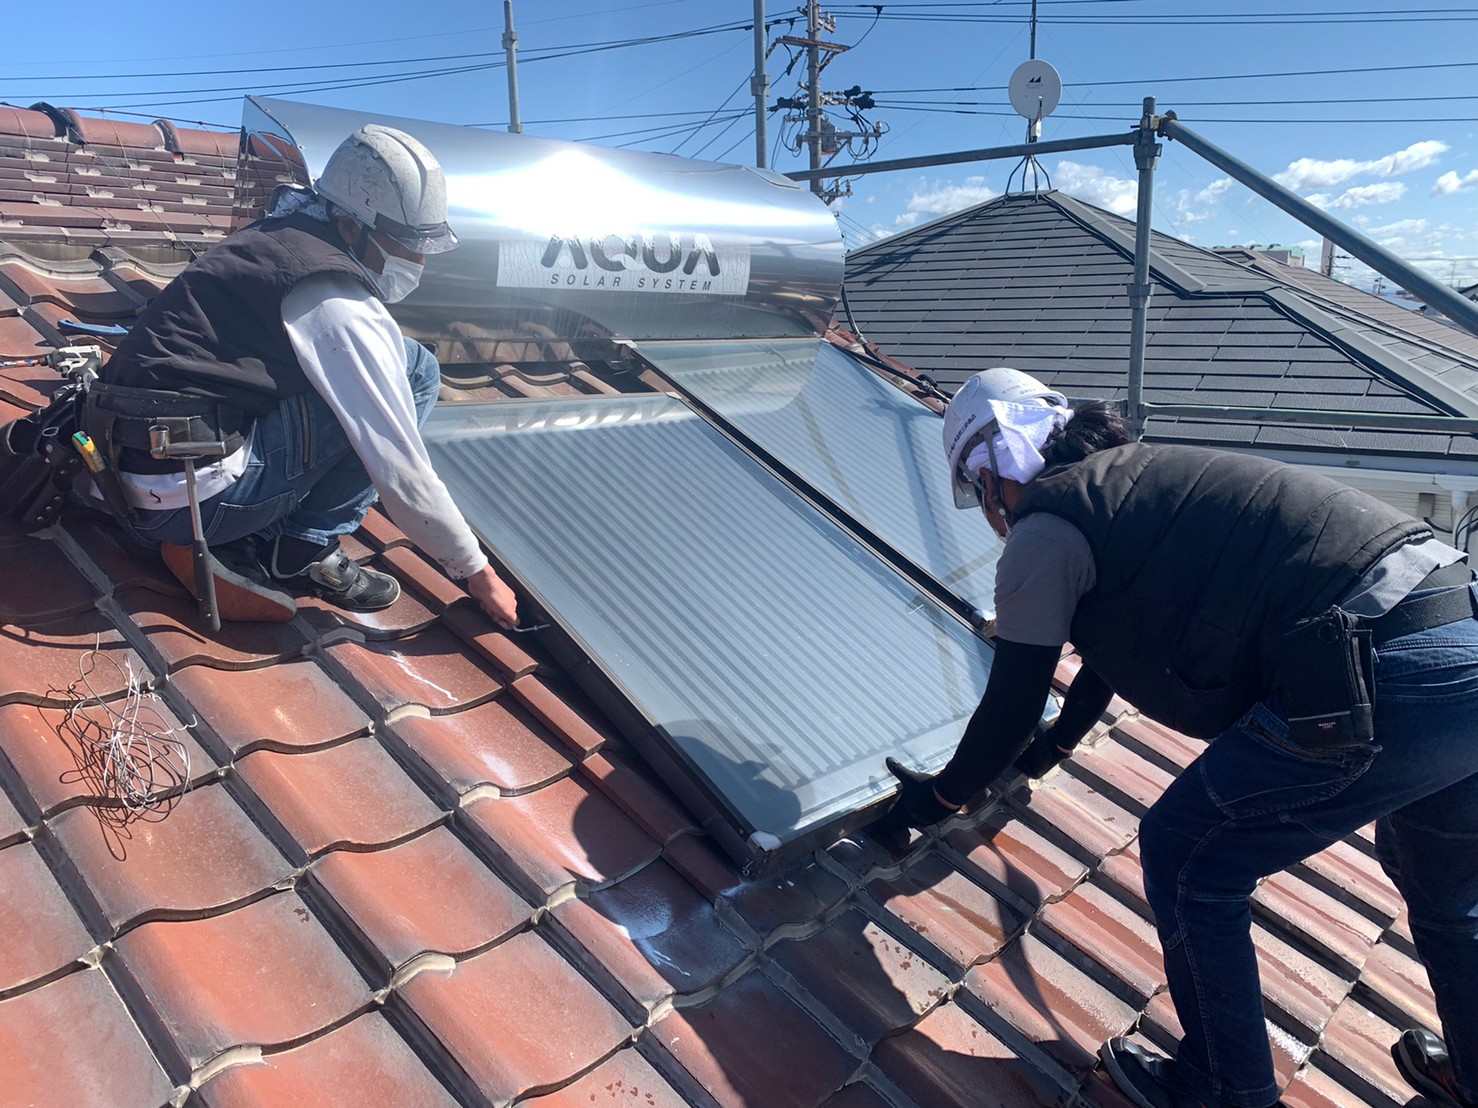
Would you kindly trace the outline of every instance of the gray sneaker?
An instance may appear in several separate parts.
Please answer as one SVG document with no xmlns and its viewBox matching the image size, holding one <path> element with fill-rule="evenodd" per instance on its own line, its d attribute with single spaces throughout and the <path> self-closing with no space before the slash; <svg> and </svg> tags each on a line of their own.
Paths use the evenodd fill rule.
<svg viewBox="0 0 1478 1108">
<path fill-rule="evenodd" d="M 301 540 L 277 539 L 273 543 L 269 569 L 275 580 L 305 584 L 318 596 L 334 606 L 347 610 L 372 611 L 390 607 L 399 597 L 402 590 L 398 581 L 393 575 L 361 566 L 343 552 L 336 541 L 323 548 L 306 564 L 289 562 L 290 555 L 283 547 L 293 543 L 301 544 Z"/>
</svg>

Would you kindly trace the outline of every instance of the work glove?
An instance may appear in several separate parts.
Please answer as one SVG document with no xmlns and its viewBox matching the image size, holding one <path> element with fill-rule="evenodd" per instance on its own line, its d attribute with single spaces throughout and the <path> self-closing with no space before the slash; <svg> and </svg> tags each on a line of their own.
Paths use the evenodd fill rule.
<svg viewBox="0 0 1478 1108">
<path fill-rule="evenodd" d="M 1040 778 L 1071 754 L 1073 747 L 1065 749 L 1060 748 L 1053 727 L 1039 725 L 1032 740 L 1015 761 L 1014 766 L 1029 778 Z"/>
<path fill-rule="evenodd" d="M 899 780 L 899 790 L 894 802 L 868 829 L 885 842 L 906 840 L 908 827 L 923 830 L 943 821 L 958 810 L 941 803 L 935 794 L 934 781 L 936 776 L 914 770 L 889 757 L 885 761 L 886 768 Z"/>
</svg>

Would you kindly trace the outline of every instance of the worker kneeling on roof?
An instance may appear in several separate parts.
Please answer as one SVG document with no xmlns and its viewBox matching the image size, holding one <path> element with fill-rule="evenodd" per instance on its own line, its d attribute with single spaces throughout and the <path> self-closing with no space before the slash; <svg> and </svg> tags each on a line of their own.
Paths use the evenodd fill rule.
<svg viewBox="0 0 1478 1108">
<path fill-rule="evenodd" d="M 437 400 L 439 364 L 427 350 L 404 336 L 385 308 L 416 288 L 427 256 L 456 249 L 457 239 L 446 221 L 446 179 L 434 155 L 414 137 L 389 127 L 368 124 L 332 153 L 314 189 L 279 189 L 266 218 L 230 236 L 188 266 L 150 305 L 103 370 L 94 401 L 118 411 L 142 403 L 138 389 L 200 401 L 205 436 L 224 441 L 227 454 L 198 468 L 198 496 L 223 618 L 288 619 L 296 609 L 292 592 L 311 591 L 343 609 L 385 608 L 400 595 L 395 577 L 356 564 L 340 547 L 341 537 L 355 530 L 378 497 L 397 526 L 467 587 L 494 620 L 508 628 L 517 623 L 516 597 L 493 570 L 429 460 L 419 429 Z M 193 593 L 198 589 L 189 551 L 192 530 L 184 466 L 137 439 L 150 422 L 124 419 L 107 428 L 121 491 L 114 485 L 114 508 L 135 538 L 159 546 L 169 567 Z"/>
<path fill-rule="evenodd" d="M 1478 591 L 1464 554 L 1434 539 L 1429 527 L 1352 488 L 1296 467 L 1205 448 L 1135 444 L 1115 408 L 1097 401 L 1070 408 L 1062 395 L 1016 370 L 998 368 L 975 375 L 954 395 L 943 424 L 957 505 L 979 509 L 1006 543 L 996 570 L 996 655 L 984 697 L 950 763 L 933 778 L 889 762 L 901 785 L 881 829 L 930 826 L 971 800 L 1013 763 L 1037 777 L 1069 755 L 1118 694 L 1151 718 L 1193 737 L 1214 741 L 1147 812 L 1139 827 L 1145 891 L 1158 925 L 1172 1000 L 1185 1033 L 1173 1061 L 1117 1038 L 1104 1047 L 1104 1062 L 1122 1089 L 1139 1105 L 1271 1105 L 1278 1097 L 1250 928 L 1249 898 L 1260 879 L 1301 861 L 1375 820 L 1379 858 L 1407 901 L 1413 936 L 1433 985 L 1448 1043 L 1421 1029 L 1406 1032 L 1394 1050 L 1406 1077 L 1437 1104 L 1478 1104 Z M 1031 739 L 1063 646 L 1070 638 L 1083 661 L 1055 725 Z"/>
</svg>

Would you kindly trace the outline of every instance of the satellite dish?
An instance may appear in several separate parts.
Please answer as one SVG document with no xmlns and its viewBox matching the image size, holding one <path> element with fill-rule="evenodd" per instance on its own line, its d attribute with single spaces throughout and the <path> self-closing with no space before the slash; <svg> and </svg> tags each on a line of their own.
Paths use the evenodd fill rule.
<svg viewBox="0 0 1478 1108">
<path fill-rule="evenodd" d="M 1054 67 L 1044 61 L 1034 59 L 1024 63 L 1017 68 L 1010 79 L 1008 87 L 1010 102 L 1016 112 L 1028 120 L 1035 122 L 1052 113 L 1060 102 L 1062 87 L 1061 79 Z"/>
</svg>

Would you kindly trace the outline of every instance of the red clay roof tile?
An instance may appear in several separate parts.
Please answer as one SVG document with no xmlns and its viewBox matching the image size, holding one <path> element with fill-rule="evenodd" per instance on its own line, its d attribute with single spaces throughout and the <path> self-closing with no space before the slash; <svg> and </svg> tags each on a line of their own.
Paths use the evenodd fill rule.
<svg viewBox="0 0 1478 1108">
<path fill-rule="evenodd" d="M 142 1035 L 103 970 L 86 970 L 68 975 L 37 989 L 0 1002 L 0 1072 L 5 1074 L 5 1097 L 13 1103 L 31 1105 L 162 1105 L 171 1098 L 175 1087 L 151 1052 Z"/>
<path fill-rule="evenodd" d="M 1259 925 L 1254 925 L 1252 932 L 1264 994 L 1270 1006 L 1283 1013 L 1283 1021 L 1305 1042 L 1314 1043 L 1336 1009 L 1350 991 L 1350 982 L 1297 949 L 1282 937 Z"/>
<path fill-rule="evenodd" d="M 169 672 L 196 663 L 224 669 L 241 669 L 263 666 L 301 654 L 308 643 L 291 623 L 226 622 L 218 633 L 208 631 L 193 598 L 162 595 L 148 588 L 134 587 L 114 592 L 118 604 L 147 637 L 152 648 L 159 653 Z"/>
<path fill-rule="evenodd" d="M 19 843 L 0 850 L 0 996 L 59 970 L 88 952 L 96 945 L 35 847 L 29 843 Z"/>
<path fill-rule="evenodd" d="M 1060 771 L 1052 776 L 1047 784 L 1026 794 L 1019 790 L 1011 798 L 1036 819 L 1036 825 L 1046 837 L 1065 844 L 1071 843 L 1099 859 L 1123 849 L 1137 835 L 1137 820 L 1122 808 L 1078 779 Z"/>
<path fill-rule="evenodd" d="M 1112 976 L 1122 981 L 1145 1000 L 1165 986 L 1163 961 L 1153 925 L 1093 883 L 1083 883 L 1065 898 L 1044 908 L 1037 918 L 1061 938 L 1090 957 Z"/>
<path fill-rule="evenodd" d="M 443 713 L 469 707 L 492 698 L 501 687 L 486 666 L 472 659 L 459 649 L 459 641 L 441 626 L 433 627 L 402 639 L 360 643 L 352 641 L 334 642 L 326 651 L 387 712 L 410 704 L 422 705 L 434 713 Z"/>
<path fill-rule="evenodd" d="M 147 679 L 150 672 L 106 615 L 98 611 L 91 611 L 26 627 L 7 625 L 0 627 L 0 703 L 65 704 L 74 697 L 67 689 L 80 684 L 82 667 L 92 651 L 98 652 L 88 676 L 92 693 L 103 698 L 113 697 L 130 685 L 130 671 L 136 679 Z"/>
<path fill-rule="evenodd" d="M 326 1028 L 369 1005 L 370 993 L 363 980 L 296 893 L 284 892 L 212 918 L 185 922 L 149 922 L 116 941 L 117 956 L 191 1070 L 235 1045 L 285 1045 Z"/>
<path fill-rule="evenodd" d="M 1427 971 L 1420 961 L 1388 942 L 1382 941 L 1373 950 L 1362 971 L 1361 981 L 1367 1000 L 1373 995 L 1383 1006 L 1392 1007 L 1410 1020 L 1440 1034 L 1441 1027 Z M 1411 1025 L 1402 1020 L 1403 1027 Z"/>
<path fill-rule="evenodd" d="M 755 970 L 720 991 L 715 997 L 699 1006 L 677 1009 L 654 1026 L 655 1037 L 720 1104 L 764 1105 L 768 1108 L 812 1108 L 849 1079 L 860 1063 L 764 974 Z"/>
<path fill-rule="evenodd" d="M 1412 1089 L 1399 1074 L 1389 1051 L 1402 1031 L 1375 1014 L 1354 998 L 1349 998 L 1340 1006 L 1326 1028 L 1321 1044 L 1319 1066 L 1335 1070 L 1341 1080 L 1363 1095 L 1372 1099 L 1384 1097 L 1400 1105 L 1411 1099 Z"/>
<path fill-rule="evenodd" d="M 1072 775 L 1089 783 L 1098 791 L 1113 798 L 1134 815 L 1142 815 L 1161 795 L 1175 777 L 1118 743 L 1109 741 L 1082 748 L 1063 765 Z"/>
<path fill-rule="evenodd" d="M 378 953 L 386 975 L 420 954 L 429 952 L 461 957 L 491 944 L 528 921 L 534 911 L 446 828 L 441 827 L 393 848 L 364 852 L 338 850 L 317 858 L 310 870 L 312 883 L 326 892 L 342 919 L 362 935 L 370 949 Z"/>
<path fill-rule="evenodd" d="M 443 782 L 453 798 L 480 786 L 491 785 L 507 796 L 534 790 L 568 774 L 573 764 L 563 745 L 557 742 L 543 725 L 510 697 L 505 695 L 464 711 L 435 716 L 403 716 L 388 724 L 388 742 L 398 742 L 410 758 L 424 764 L 431 775 Z"/>
<path fill-rule="evenodd" d="M 952 990 L 950 981 L 912 949 L 852 907 L 813 937 L 777 943 L 768 951 L 771 958 L 794 977 L 823 1006 L 866 1043 L 873 1044 L 903 1028 L 912 1026 L 927 1012 L 945 1000 Z"/>
<path fill-rule="evenodd" d="M 1096 1065 L 1098 1047 L 1110 1037 L 1126 1034 L 1138 1019 L 1138 1010 L 1118 998 L 1068 960 L 1029 933 L 1002 952 L 1001 956 L 969 971 L 964 980 L 965 989 L 1031 1041 L 1039 1045 L 1065 1068 L 1084 1075 Z"/>
<path fill-rule="evenodd" d="M 593 755 L 581 762 L 581 772 L 596 782 L 603 793 L 659 843 L 666 843 L 678 835 L 697 831 L 696 825 L 686 811 L 679 806 L 668 791 L 652 782 L 644 775 L 647 771 L 624 758 L 610 747 Z"/>
<path fill-rule="evenodd" d="M 462 808 L 471 826 L 485 836 L 495 850 L 547 895 L 576 883 L 587 888 L 606 885 L 639 869 L 658 856 L 659 846 L 592 786 L 568 776 L 531 793 L 514 797 L 479 797 Z"/>
<path fill-rule="evenodd" d="M 323 634 L 341 627 L 353 628 L 369 639 L 388 639 L 399 638 L 424 629 L 436 622 L 437 615 L 411 591 L 403 589 L 395 602 L 388 607 L 377 611 L 356 611 L 343 609 L 311 596 L 300 597 L 298 603 L 299 615 L 318 633 Z"/>
<path fill-rule="evenodd" d="M 493 664 L 506 682 L 534 672 L 538 663 L 517 641 L 513 634 L 495 629 L 485 615 L 471 603 L 470 598 L 463 597 L 463 602 L 450 607 L 443 616 L 442 623 L 460 638 L 480 656 Z"/>
<path fill-rule="evenodd" d="M 281 824 L 299 848 L 309 857 L 339 846 L 359 849 L 385 845 L 423 831 L 446 816 L 411 780 L 374 737 L 360 737 L 341 744 L 309 752 L 282 753 L 261 750 L 241 758 L 234 767 L 276 821 Z"/>
<path fill-rule="evenodd" d="M 79 733 L 100 744 L 110 736 L 113 724 L 104 709 L 96 706 L 79 706 L 70 725 L 65 710 L 14 703 L 0 708 L 0 765 L 8 764 L 18 785 L 16 795 L 29 816 L 45 816 L 86 801 L 117 800 L 104 775 L 104 763 L 95 748 L 79 738 Z M 183 747 L 192 784 L 219 772 L 214 761 L 164 703 L 151 704 L 162 726 L 175 728 L 171 737 Z M 147 791 L 154 796 L 164 796 L 183 784 L 176 775 L 186 769 L 179 750 L 162 746 L 156 753 L 167 755 L 169 760 L 149 760 L 150 750 L 138 748 L 139 769 L 148 775 Z"/>
<path fill-rule="evenodd" d="M 184 793 L 165 816 L 139 817 L 124 827 L 100 819 L 100 810 L 88 807 L 70 809 L 51 820 L 50 827 L 86 890 L 82 900 L 95 902 L 108 936 L 143 919 L 188 917 L 213 912 L 256 895 L 290 876 L 292 867 L 269 842 L 221 783 Z"/>
<path fill-rule="evenodd" d="M 430 969 L 411 978 L 398 991 L 398 996 L 440 1043 L 484 1099 L 499 1103 L 557 1087 L 588 1071 L 631 1038 L 632 1029 L 614 1008 L 534 931 L 518 935 L 448 971 Z"/>
<path fill-rule="evenodd" d="M 709 988 L 737 965 L 750 952 L 721 925 L 712 907 L 672 867 L 659 860 L 612 886 L 589 894 L 589 899 L 572 898 L 557 905 L 552 914 L 640 1005 L 650 1010 L 673 995 L 691 995 Z"/>
<path fill-rule="evenodd" d="M 964 856 L 968 864 L 966 872 L 983 875 L 1033 909 L 1050 900 L 1059 898 L 1087 875 L 1088 867 L 1041 836 L 1007 810 L 999 810 L 976 827 L 952 830 L 946 837 L 948 844 Z"/>
<path fill-rule="evenodd" d="M 514 695 L 582 758 L 600 749 L 606 740 L 595 721 L 576 706 L 576 698 L 563 688 L 535 673 L 517 678 L 510 687 Z"/>
<path fill-rule="evenodd" d="M 683 1108 L 691 1102 L 675 1090 L 636 1048 L 625 1048 L 577 1081 L 557 1091 L 527 1102 L 530 1108 L 654 1108 Z"/>
<path fill-rule="evenodd" d="M 93 515 L 72 513 L 64 516 L 61 525 L 87 556 L 112 583 L 115 591 L 134 586 L 144 587 L 165 595 L 181 597 L 187 594 L 156 553 L 141 551 L 126 541 L 117 525 Z"/>
<path fill-rule="evenodd" d="M 210 1108 L 260 1108 L 265 1105 L 311 1105 L 315 1108 L 366 1108 L 375 1104 L 400 1108 L 454 1108 L 456 1101 L 430 1073 L 423 1062 L 380 1014 L 371 1012 L 301 1046 L 227 1068 L 200 1087 L 200 1099 Z"/>
<path fill-rule="evenodd" d="M 1280 925 L 1325 951 L 1353 974 L 1357 974 L 1383 931 L 1385 925 L 1373 921 L 1287 871 L 1272 875 L 1261 883 L 1253 897 L 1254 911 L 1262 910 Z"/>
<path fill-rule="evenodd" d="M 790 929 L 823 917 L 847 895 L 850 886 L 834 873 L 815 861 L 805 861 L 797 866 L 746 882 L 732 881 L 733 886 L 718 900 L 717 907 L 726 919 L 736 919 L 748 927 L 761 940 L 766 940 L 781 928 Z"/>
<path fill-rule="evenodd" d="M 884 1041 L 873 1053 L 873 1063 L 919 1105 L 969 1104 L 981 1108 L 1023 1108 L 1063 1102 L 1075 1087 L 1064 1072 L 1050 1073 L 1026 1060 L 954 1004 L 945 1004 L 925 1018 L 915 1029 Z"/>
<path fill-rule="evenodd" d="M 713 900 L 731 893 L 742 881 L 731 860 L 717 849 L 713 839 L 707 835 L 682 835 L 670 841 L 663 849 L 663 858 L 708 899 Z"/>
<path fill-rule="evenodd" d="M 994 955 L 1026 922 L 1016 911 L 934 855 L 928 855 L 896 878 L 874 881 L 868 890 L 886 909 L 948 957 L 960 971 Z"/>
<path fill-rule="evenodd" d="M 366 731 L 370 721 L 314 659 L 296 659 L 263 669 L 232 671 L 197 665 L 179 669 L 169 681 L 234 759 L 256 749 L 294 751 L 335 742 Z"/>
</svg>

